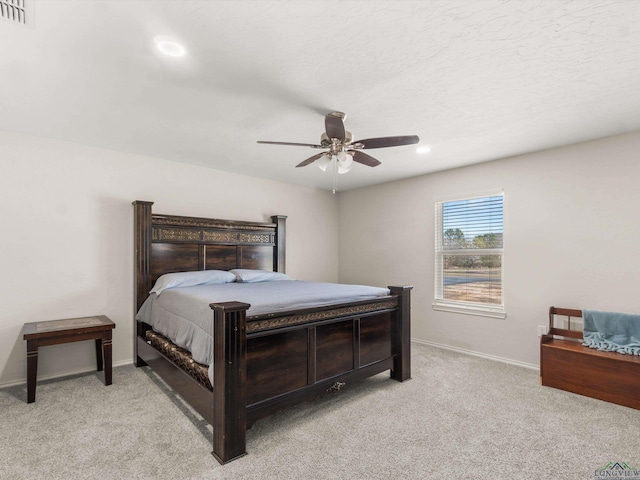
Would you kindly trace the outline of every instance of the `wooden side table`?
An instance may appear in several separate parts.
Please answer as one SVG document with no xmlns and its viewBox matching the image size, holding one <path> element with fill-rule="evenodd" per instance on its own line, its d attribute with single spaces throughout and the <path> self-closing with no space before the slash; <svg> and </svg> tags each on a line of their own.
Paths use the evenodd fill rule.
<svg viewBox="0 0 640 480">
<path fill-rule="evenodd" d="M 104 382 L 107 386 L 112 384 L 112 331 L 115 327 L 115 323 L 105 316 L 86 317 L 27 323 L 22 328 L 23 337 L 27 342 L 27 403 L 35 403 L 36 384 L 38 357 L 38 347 L 87 340 L 95 340 L 97 364 L 97 371 L 102 371 L 104 365 L 105 378 Z"/>
</svg>

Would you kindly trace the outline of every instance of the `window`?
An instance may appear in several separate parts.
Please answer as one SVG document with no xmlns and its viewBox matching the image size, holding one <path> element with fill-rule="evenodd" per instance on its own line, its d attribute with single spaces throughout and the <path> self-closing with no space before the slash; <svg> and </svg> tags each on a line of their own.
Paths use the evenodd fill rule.
<svg viewBox="0 0 640 480">
<path fill-rule="evenodd" d="M 435 298 L 433 306 L 434 310 L 440 310 L 503 318 L 505 314 L 502 292 L 503 226 L 503 192 L 492 192 L 487 194 L 463 197 L 435 203 L 436 230 L 435 255 Z"/>
</svg>

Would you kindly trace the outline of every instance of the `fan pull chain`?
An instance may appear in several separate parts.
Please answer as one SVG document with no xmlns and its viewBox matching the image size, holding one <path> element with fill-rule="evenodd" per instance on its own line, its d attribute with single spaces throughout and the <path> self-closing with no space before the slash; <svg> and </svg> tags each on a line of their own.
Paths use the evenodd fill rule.
<svg viewBox="0 0 640 480">
<path fill-rule="evenodd" d="M 334 158 L 336 157 L 332 157 L 333 171 L 333 186 L 332 193 L 335 195 L 337 191 L 337 168 L 338 162 Z"/>
</svg>

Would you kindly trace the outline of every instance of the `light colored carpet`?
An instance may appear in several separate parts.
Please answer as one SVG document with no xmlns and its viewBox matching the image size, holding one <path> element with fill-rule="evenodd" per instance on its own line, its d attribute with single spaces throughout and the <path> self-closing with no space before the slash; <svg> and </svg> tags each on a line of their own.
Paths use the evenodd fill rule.
<svg viewBox="0 0 640 480">
<path fill-rule="evenodd" d="M 25 404 L 26 386 L 0 389 L 0 479 L 424 479 L 593 479 L 595 470 L 616 461 L 640 468 L 640 411 L 540 386 L 538 372 L 414 343 L 413 348 L 413 380 L 401 384 L 381 375 L 308 403 L 281 412 L 257 422 L 248 433 L 248 455 L 222 467 L 211 457 L 209 427 L 181 404 L 150 371 L 129 366 L 114 369 L 113 385 L 105 387 L 98 373 L 38 383 L 36 404 Z"/>
</svg>

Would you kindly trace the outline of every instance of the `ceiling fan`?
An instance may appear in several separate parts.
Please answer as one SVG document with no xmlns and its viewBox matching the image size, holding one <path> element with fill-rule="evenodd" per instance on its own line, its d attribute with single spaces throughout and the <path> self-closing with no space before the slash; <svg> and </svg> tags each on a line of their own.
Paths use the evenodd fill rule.
<svg viewBox="0 0 640 480">
<path fill-rule="evenodd" d="M 419 137 L 415 135 L 404 136 L 379 137 L 353 141 L 353 134 L 345 130 L 344 122 L 346 114 L 339 112 L 333 112 L 325 115 L 325 132 L 321 136 L 320 144 L 313 144 L 269 141 L 260 141 L 256 143 L 267 144 L 301 146 L 305 146 L 317 149 L 327 149 L 311 157 L 296 165 L 296 167 L 303 167 L 317 161 L 317 165 L 324 172 L 334 159 L 336 160 L 338 173 L 342 174 L 347 173 L 355 162 L 372 167 L 378 166 L 381 162 L 361 150 L 368 149 L 383 148 L 415 144 L 419 142 Z"/>
</svg>

